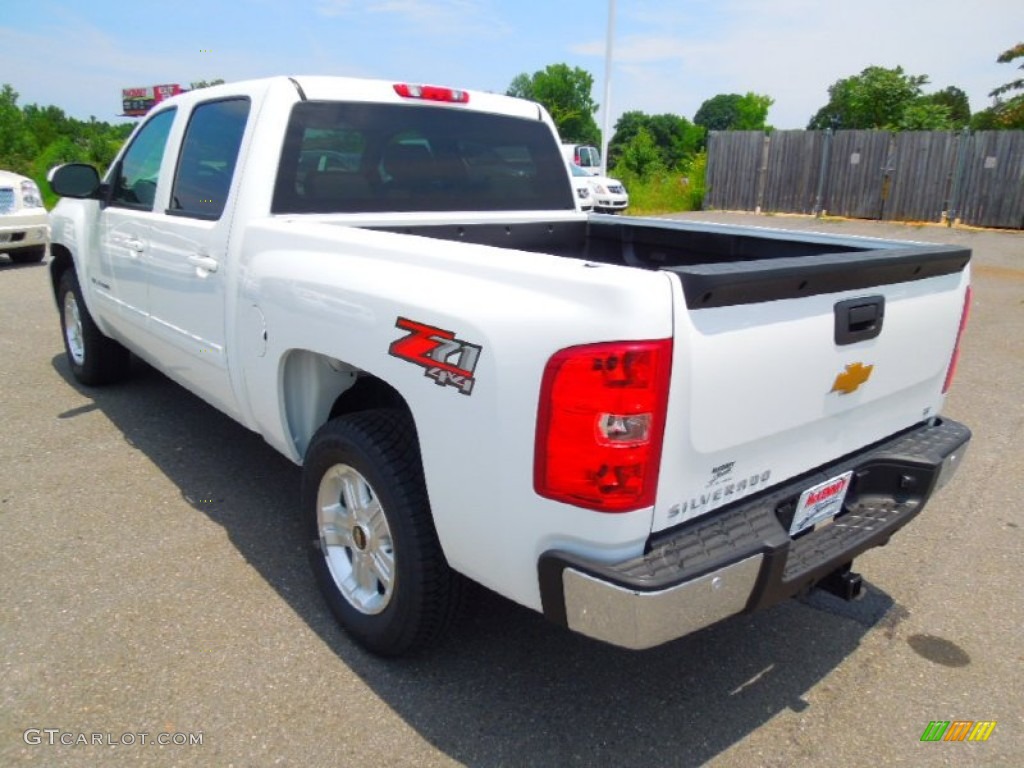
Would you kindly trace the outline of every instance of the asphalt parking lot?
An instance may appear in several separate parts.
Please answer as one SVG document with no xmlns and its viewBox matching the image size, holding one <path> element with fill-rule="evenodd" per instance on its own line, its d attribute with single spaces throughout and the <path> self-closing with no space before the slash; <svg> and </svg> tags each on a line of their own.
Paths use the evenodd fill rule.
<svg viewBox="0 0 1024 768">
<path fill-rule="evenodd" d="M 733 766 L 1020 765 L 1024 749 L 1024 381 L 1024 234 L 705 213 L 691 218 L 965 244 L 974 249 L 975 301 L 959 374 L 944 412 L 974 429 L 974 441 L 959 475 L 893 543 L 856 561 L 870 591 L 851 605 L 822 594 L 735 619 L 666 646 L 639 653 L 617 650 L 558 629 L 531 612 L 488 593 L 452 640 L 428 657 L 386 663 L 359 650 L 334 624 L 309 574 L 298 510 L 299 470 L 246 430 L 141 364 L 128 384 L 90 391 L 73 384 L 64 357 L 45 266 L 15 266 L 0 257 L 0 585 L 0 765 L 83 766 L 130 764 L 144 766 Z M 921 743 L 920 736 L 933 720 L 997 721 L 985 743 Z"/>
</svg>

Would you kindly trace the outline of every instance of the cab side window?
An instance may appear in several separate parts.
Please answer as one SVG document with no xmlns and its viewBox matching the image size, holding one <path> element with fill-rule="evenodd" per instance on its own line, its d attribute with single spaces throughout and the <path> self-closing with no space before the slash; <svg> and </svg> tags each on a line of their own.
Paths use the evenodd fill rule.
<svg viewBox="0 0 1024 768">
<path fill-rule="evenodd" d="M 111 190 L 110 205 L 148 211 L 153 209 L 160 167 L 166 149 L 167 141 L 176 110 L 169 109 L 152 116 L 135 137 L 118 166 Z"/>
<path fill-rule="evenodd" d="M 199 104 L 193 111 L 186 130 L 175 176 L 168 214 L 215 220 L 223 213 L 231 185 L 250 108 L 250 101 L 246 98 L 233 98 Z"/>
</svg>

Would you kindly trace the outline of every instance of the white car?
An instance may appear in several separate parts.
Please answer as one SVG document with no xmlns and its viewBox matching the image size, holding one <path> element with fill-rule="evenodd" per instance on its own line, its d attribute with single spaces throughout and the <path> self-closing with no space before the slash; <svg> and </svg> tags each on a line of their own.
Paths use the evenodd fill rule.
<svg viewBox="0 0 1024 768">
<path fill-rule="evenodd" d="M 602 213 L 612 213 L 625 210 L 629 203 L 629 198 L 625 188 L 621 181 L 609 177 L 592 175 L 578 165 L 568 163 L 573 185 L 580 202 L 588 203 L 581 210 L 591 210 Z"/>
<path fill-rule="evenodd" d="M 594 210 L 594 203 L 593 188 L 590 181 L 593 177 L 584 170 L 578 166 L 570 163 L 569 167 L 571 174 L 571 181 L 575 193 L 577 206 L 582 211 L 589 212 Z"/>
<path fill-rule="evenodd" d="M 588 177 L 591 185 L 595 212 L 612 213 L 623 211 L 629 206 L 629 197 L 625 187 L 620 180 L 599 175 Z"/>
<path fill-rule="evenodd" d="M 0 253 L 6 253 L 14 263 L 29 263 L 41 261 L 45 256 L 49 233 L 47 212 L 37 185 L 30 178 L 6 171 L 0 171 Z"/>
</svg>

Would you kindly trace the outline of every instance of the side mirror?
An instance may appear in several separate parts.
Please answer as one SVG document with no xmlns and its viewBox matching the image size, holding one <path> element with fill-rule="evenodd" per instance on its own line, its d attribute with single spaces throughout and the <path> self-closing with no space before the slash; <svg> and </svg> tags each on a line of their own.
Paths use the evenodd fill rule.
<svg viewBox="0 0 1024 768">
<path fill-rule="evenodd" d="M 90 165 L 81 163 L 69 163 L 52 168 L 46 177 L 53 192 L 61 197 L 80 198 L 94 198 L 102 185 L 97 169 Z"/>
</svg>

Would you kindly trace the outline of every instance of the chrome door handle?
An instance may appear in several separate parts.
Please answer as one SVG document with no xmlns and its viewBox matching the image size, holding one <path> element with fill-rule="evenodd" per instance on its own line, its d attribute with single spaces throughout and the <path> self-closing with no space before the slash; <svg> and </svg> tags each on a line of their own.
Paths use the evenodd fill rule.
<svg viewBox="0 0 1024 768">
<path fill-rule="evenodd" d="M 144 251 L 145 245 L 143 241 L 134 238 L 130 238 L 124 241 L 124 245 L 130 250 L 136 253 L 140 253 Z"/>
<path fill-rule="evenodd" d="M 219 262 L 211 257 L 198 254 L 192 254 L 188 256 L 188 262 L 192 265 L 207 272 L 216 272 L 219 266 Z"/>
</svg>

